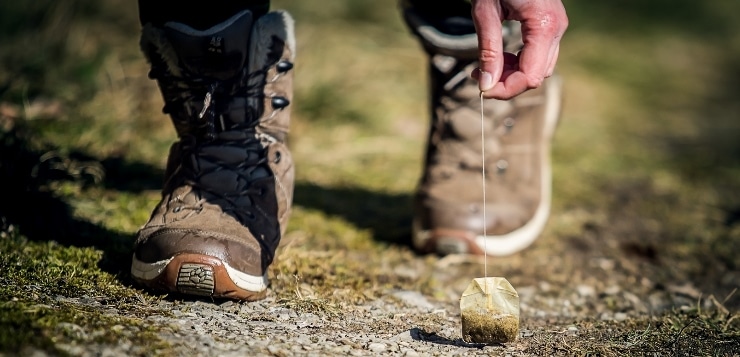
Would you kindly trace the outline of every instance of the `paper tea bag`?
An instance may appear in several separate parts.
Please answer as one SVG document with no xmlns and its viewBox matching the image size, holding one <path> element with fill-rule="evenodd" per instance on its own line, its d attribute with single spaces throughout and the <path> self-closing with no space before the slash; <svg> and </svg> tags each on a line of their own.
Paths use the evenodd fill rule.
<svg viewBox="0 0 740 357">
<path fill-rule="evenodd" d="M 472 343 L 502 343 L 515 341 L 519 333 L 519 296 L 513 287 L 504 277 L 491 277 L 487 278 L 475 278 L 461 296 L 460 303 L 462 326 L 462 337 L 465 342 Z"/>
</svg>

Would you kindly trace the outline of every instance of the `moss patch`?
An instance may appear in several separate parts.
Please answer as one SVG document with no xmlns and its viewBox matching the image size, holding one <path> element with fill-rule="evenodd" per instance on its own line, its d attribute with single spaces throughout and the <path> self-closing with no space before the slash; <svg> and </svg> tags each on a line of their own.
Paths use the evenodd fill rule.
<svg viewBox="0 0 740 357">
<path fill-rule="evenodd" d="M 139 291 L 123 286 L 115 276 L 100 270 L 98 266 L 103 252 L 90 248 L 65 247 L 53 242 L 33 242 L 6 232 L 0 240 L 0 272 L 0 327 L 0 351 L 19 351 L 25 347 L 32 347 L 66 354 L 64 347 L 79 344 L 119 344 L 127 341 L 133 345 L 148 345 L 155 351 L 167 350 L 167 345 L 157 337 L 157 328 L 142 319 L 149 313 L 160 313 L 151 307 L 152 297 L 143 296 Z"/>
</svg>

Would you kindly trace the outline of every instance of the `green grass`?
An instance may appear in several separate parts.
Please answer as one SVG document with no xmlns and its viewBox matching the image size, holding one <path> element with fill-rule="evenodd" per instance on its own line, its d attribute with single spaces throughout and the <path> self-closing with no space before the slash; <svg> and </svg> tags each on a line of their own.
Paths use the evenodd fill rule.
<svg viewBox="0 0 740 357">
<path fill-rule="evenodd" d="M 554 335 L 544 333 L 533 336 L 532 346 L 524 350 L 525 355 L 570 355 L 623 356 L 646 355 L 714 356 L 733 356 L 738 346 L 737 340 L 740 335 L 726 316 L 694 310 L 688 311 L 673 311 L 665 316 L 633 319 L 623 323 L 616 323 L 585 321 L 579 322 L 580 332 L 575 336 L 552 337 Z"/>
<path fill-rule="evenodd" d="M 3 351 L 19 351 L 26 345 L 64 354 L 65 350 L 58 350 L 58 344 L 114 344 L 126 341 L 151 346 L 152 350 L 166 349 L 167 345 L 159 341 L 157 329 L 140 319 L 146 316 L 148 304 L 155 299 L 121 284 L 121 277 L 101 270 L 99 265 L 103 258 L 102 251 L 92 248 L 67 247 L 53 241 L 41 242 L 31 242 L 15 234 L 4 233 L 0 243 L 0 251 L 4 252 L 0 258 L 0 310 L 0 346 Z"/>
<path fill-rule="evenodd" d="M 135 7 L 125 0 L 0 2 L 0 173 L 3 177 L 0 229 L 0 351 L 15 351 L 27 345 L 53 350 L 58 343 L 110 343 L 121 337 L 167 349 L 154 334 L 156 327 L 135 318 L 123 318 L 77 303 L 85 298 L 136 315 L 143 314 L 149 303 L 158 297 L 132 287 L 128 274 L 132 237 L 157 202 L 166 153 L 176 134 L 161 111 L 161 98 L 154 83 L 146 78 L 148 68 L 138 48 L 138 21 Z M 708 296 L 727 297 L 739 282 L 721 280 L 739 269 L 737 241 L 740 237 L 740 124 L 737 120 L 740 71 L 740 6 L 733 1 L 638 1 L 604 2 L 569 0 L 571 27 L 563 42 L 559 71 L 565 79 L 565 108 L 554 146 L 555 196 L 551 223 L 533 254 L 568 254 L 573 249 L 562 241 L 595 239 L 629 247 L 639 255 L 657 249 L 661 262 L 639 266 L 658 282 L 689 281 Z M 295 213 L 273 269 L 273 286 L 280 305 L 335 316 L 341 308 L 375 299 L 390 288 L 417 290 L 440 299 L 440 282 L 429 269 L 414 277 L 396 275 L 388 267 L 421 259 L 423 267 L 433 266 L 434 257 L 419 258 L 408 248 L 411 195 L 419 175 L 426 132 L 427 99 L 424 54 L 401 22 L 394 0 L 325 1 L 320 7 L 309 1 L 275 0 L 273 8 L 288 8 L 297 20 L 298 44 L 291 144 L 297 172 Z M 654 350 L 666 353 L 691 348 L 688 342 L 706 341 L 697 354 L 722 354 L 725 342 L 740 339 L 737 315 L 740 301 L 736 295 L 715 311 L 678 310 L 622 323 L 579 322 L 588 333 L 584 339 L 560 339 L 543 333 L 532 341 L 533 353 L 562 353 L 564 346 L 579 344 L 578 354 L 623 355 Z M 619 258 L 622 251 L 588 242 L 607 257 Z M 524 265 L 517 258 L 497 263 L 513 271 Z"/>
</svg>

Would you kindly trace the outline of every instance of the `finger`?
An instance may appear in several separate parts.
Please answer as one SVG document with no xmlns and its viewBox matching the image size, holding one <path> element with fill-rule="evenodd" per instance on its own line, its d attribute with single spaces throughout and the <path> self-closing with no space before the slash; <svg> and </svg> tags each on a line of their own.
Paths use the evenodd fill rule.
<svg viewBox="0 0 740 357">
<path fill-rule="evenodd" d="M 519 59 L 516 55 L 509 53 L 505 53 L 505 58 L 503 70 L 499 82 L 495 84 L 492 89 L 484 93 L 484 98 L 505 99 L 509 99 L 521 93 L 527 89 L 527 84 L 525 80 L 523 80 L 524 77 L 519 68 Z"/>
<path fill-rule="evenodd" d="M 553 42 L 551 37 L 546 34 L 542 29 L 538 28 L 533 29 L 529 24 L 523 23 L 522 28 L 524 43 L 523 49 L 520 53 L 520 66 L 521 70 L 525 76 L 529 87 L 534 88 L 539 87 L 549 68 L 550 60 L 550 54 L 556 46 Z"/>
<path fill-rule="evenodd" d="M 549 77 L 553 75 L 555 70 L 556 64 L 558 60 L 559 54 L 559 49 L 560 47 L 559 42 L 554 48 L 554 49 L 551 53 L 549 61 L 548 69 L 545 77 Z"/>
<path fill-rule="evenodd" d="M 515 54 L 504 52 L 503 56 L 504 60 L 502 71 L 512 70 L 517 71 L 519 70 L 519 58 Z M 471 73 L 471 77 L 476 80 L 479 80 L 481 75 L 481 68 L 475 68 Z M 499 81 L 503 81 L 503 75 L 499 80 Z"/>
<path fill-rule="evenodd" d="M 521 71 L 507 70 L 502 73 L 502 80 L 497 83 L 493 88 L 488 91 L 484 92 L 484 97 L 503 100 L 508 100 L 520 94 L 529 89 L 528 82 L 525 74 Z"/>
<path fill-rule="evenodd" d="M 503 49 L 501 9 L 498 1 L 488 0 L 474 0 L 472 5 L 472 15 L 478 36 L 479 60 L 479 71 L 478 75 L 479 85 L 479 89 L 484 92 L 490 89 L 499 81 L 502 71 L 504 63 Z"/>
<path fill-rule="evenodd" d="M 538 3 L 531 7 L 522 8 L 514 15 L 522 21 L 522 31 L 524 46 L 522 50 L 520 66 L 527 78 L 530 88 L 537 88 L 547 76 L 552 73 L 559 48 L 559 42 L 568 24 L 567 16 L 561 3 L 554 1 L 546 1 Z"/>
</svg>

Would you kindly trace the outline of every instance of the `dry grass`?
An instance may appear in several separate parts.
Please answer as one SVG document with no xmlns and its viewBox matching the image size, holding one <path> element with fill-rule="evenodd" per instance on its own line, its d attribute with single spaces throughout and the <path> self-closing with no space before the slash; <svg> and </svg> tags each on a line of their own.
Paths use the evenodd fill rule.
<svg viewBox="0 0 740 357">
<path fill-rule="evenodd" d="M 524 324 L 537 332 L 517 349 L 526 354 L 631 355 L 635 354 L 730 355 L 737 353 L 740 325 L 737 317 L 740 296 L 729 294 L 740 285 L 740 194 L 739 95 L 740 24 L 735 18 L 740 9 L 734 2 L 649 1 L 597 2 L 566 0 L 573 24 L 562 46 L 560 72 L 566 80 L 565 107 L 554 149 L 555 195 L 552 219 L 542 239 L 527 253 L 493 262 L 493 269 L 513 278 L 514 286 L 536 285 L 543 281 L 571 290 L 576 284 L 605 282 L 635 287 L 641 297 L 672 284 L 688 283 L 704 295 L 730 299 L 605 323 L 592 316 L 552 321 L 553 328 L 541 327 L 549 321 L 534 319 Z M 75 310 L 64 304 L 54 311 L 37 305 L 49 303 L 50 295 L 16 294 L 32 286 L 50 287 L 58 282 L 32 279 L 70 268 L 70 277 L 52 291 L 74 299 L 98 290 L 112 305 L 137 311 L 136 296 L 154 298 L 132 287 L 128 275 L 131 237 L 156 202 L 166 153 L 174 136 L 154 83 L 146 78 L 147 67 L 138 49 L 136 10 L 127 1 L 68 1 L 3 3 L 0 8 L 0 172 L 4 176 L 0 209 L 3 251 L 0 297 L 0 349 L 11 349 L 25 343 L 51 346 L 50 341 L 75 340 L 74 333 L 56 328 L 59 322 L 88 323 L 96 312 Z M 421 168 L 422 148 L 426 131 L 426 84 L 424 56 L 401 22 L 393 0 L 325 1 L 319 8 L 307 0 L 279 0 L 272 7 L 290 9 L 297 21 L 298 50 L 293 127 L 290 142 L 297 168 L 295 213 L 273 269 L 273 291 L 281 305 L 336 318 L 343 308 L 377 299 L 391 289 L 417 290 L 441 302 L 452 302 L 458 285 L 479 271 L 474 263 L 468 271 L 440 268 L 435 257 L 418 257 L 407 247 L 410 217 L 409 200 Z M 591 266 L 594 261 L 611 261 L 617 268 L 602 271 Z M 64 165 L 51 166 L 44 154 L 54 151 Z M 19 312 L 31 309 L 46 320 L 30 319 Z M 24 331 L 20 340 L 8 339 L 10 329 Z M 145 327 L 136 338 L 157 340 Z M 624 301 L 609 301 L 615 311 L 630 305 Z M 104 168 L 105 180 L 96 183 L 96 168 Z M 576 323 L 578 335 L 559 333 Z M 33 209 L 18 209 L 18 202 L 28 203 Z M 640 286 L 642 276 L 652 283 Z"/>
</svg>

